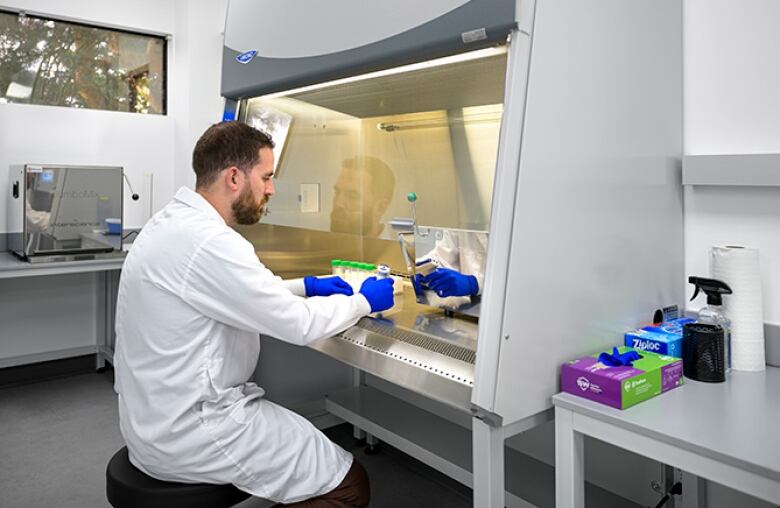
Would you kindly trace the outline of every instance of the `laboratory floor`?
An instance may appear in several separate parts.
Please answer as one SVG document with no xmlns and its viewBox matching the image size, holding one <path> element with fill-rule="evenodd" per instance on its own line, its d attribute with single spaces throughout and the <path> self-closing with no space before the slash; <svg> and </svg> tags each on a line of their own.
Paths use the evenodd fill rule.
<svg viewBox="0 0 780 508">
<path fill-rule="evenodd" d="M 108 507 L 105 495 L 105 466 L 112 454 L 124 444 L 119 431 L 115 396 L 110 371 L 102 374 L 87 373 L 45 381 L 0 388 L 0 508 L 35 508 L 42 507 L 75 508 Z M 372 489 L 371 508 L 428 508 L 443 507 L 454 508 L 471 506 L 471 490 L 397 450 L 383 444 L 380 454 L 368 455 L 354 443 L 349 425 L 340 425 L 326 431 L 330 438 L 355 455 L 368 471 Z M 242 508 L 265 505 L 251 500 L 240 504 Z"/>
</svg>

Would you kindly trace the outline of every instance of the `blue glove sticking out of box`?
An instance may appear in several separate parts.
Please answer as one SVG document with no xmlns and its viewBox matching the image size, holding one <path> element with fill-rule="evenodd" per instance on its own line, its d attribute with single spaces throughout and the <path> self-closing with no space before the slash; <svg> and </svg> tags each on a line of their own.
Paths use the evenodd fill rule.
<svg viewBox="0 0 780 508">
<path fill-rule="evenodd" d="M 614 347 L 611 355 L 606 352 L 602 352 L 599 356 L 598 361 L 603 364 L 611 367 L 624 366 L 633 366 L 633 362 L 640 359 L 642 357 L 637 352 L 632 350 L 624 353 L 619 353 L 618 348 Z"/>
</svg>

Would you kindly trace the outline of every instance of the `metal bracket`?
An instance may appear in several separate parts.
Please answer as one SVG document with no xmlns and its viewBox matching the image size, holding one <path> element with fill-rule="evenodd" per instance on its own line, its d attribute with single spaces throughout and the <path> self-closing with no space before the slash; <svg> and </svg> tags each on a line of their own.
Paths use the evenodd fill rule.
<svg viewBox="0 0 780 508">
<path fill-rule="evenodd" d="M 470 409 L 472 416 L 481 420 L 487 423 L 493 427 L 503 427 L 503 417 L 497 414 L 484 409 L 472 403 Z"/>
</svg>

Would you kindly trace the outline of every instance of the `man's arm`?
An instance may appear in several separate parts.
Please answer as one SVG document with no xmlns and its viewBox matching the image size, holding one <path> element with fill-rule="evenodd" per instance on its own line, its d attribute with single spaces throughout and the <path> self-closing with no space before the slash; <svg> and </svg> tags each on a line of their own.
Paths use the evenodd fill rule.
<svg viewBox="0 0 780 508">
<path fill-rule="evenodd" d="M 304 345 L 325 337 L 332 336 L 355 324 L 361 318 L 372 311 L 368 301 L 362 294 L 304 298 L 291 292 L 288 286 L 295 288 L 296 282 L 282 282 L 258 260 L 251 245 L 236 233 L 225 231 L 211 237 L 202 244 L 193 255 L 180 291 L 182 298 L 196 309 L 211 318 L 234 327 L 272 336 L 290 343 Z"/>
<path fill-rule="evenodd" d="M 278 278 L 281 284 L 289 291 L 293 294 L 300 297 L 306 297 L 305 291 L 304 278 L 285 279 Z"/>
</svg>

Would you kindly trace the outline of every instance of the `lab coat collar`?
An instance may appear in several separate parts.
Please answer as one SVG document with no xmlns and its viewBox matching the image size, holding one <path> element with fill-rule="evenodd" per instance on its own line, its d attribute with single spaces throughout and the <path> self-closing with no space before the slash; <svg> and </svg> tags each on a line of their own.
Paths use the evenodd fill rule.
<svg viewBox="0 0 780 508">
<path fill-rule="evenodd" d="M 174 196 L 174 199 L 203 212 L 210 216 L 217 218 L 223 223 L 225 222 L 221 215 L 217 211 L 202 195 L 186 187 L 181 187 Z"/>
</svg>

